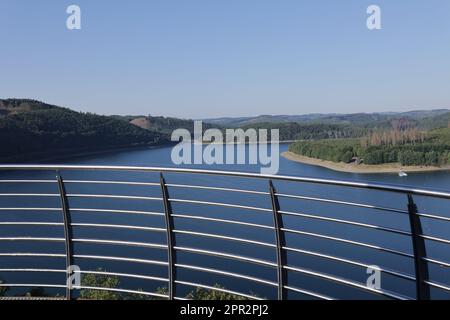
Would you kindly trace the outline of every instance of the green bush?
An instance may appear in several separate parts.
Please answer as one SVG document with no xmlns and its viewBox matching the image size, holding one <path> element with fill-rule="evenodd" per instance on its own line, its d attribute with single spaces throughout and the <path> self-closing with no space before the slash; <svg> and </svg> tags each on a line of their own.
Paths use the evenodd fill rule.
<svg viewBox="0 0 450 320">
<path fill-rule="evenodd" d="M 216 290 L 211 290 L 200 288 L 198 288 L 188 294 L 186 298 L 194 300 L 246 300 L 246 298 L 241 296 L 223 292 Z M 219 285 L 217 283 L 214 287 L 218 289 L 223 289 L 225 288 Z"/>
<path fill-rule="evenodd" d="M 81 285 L 85 287 L 99 287 L 112 289 L 118 287 L 120 282 L 118 277 L 98 274 L 86 274 L 82 276 Z M 106 291 L 89 289 L 82 289 L 79 296 L 83 299 L 92 300 L 120 300 L 121 298 L 120 293 L 110 291 Z M 96 271 L 103 271 L 101 268 Z"/>
</svg>

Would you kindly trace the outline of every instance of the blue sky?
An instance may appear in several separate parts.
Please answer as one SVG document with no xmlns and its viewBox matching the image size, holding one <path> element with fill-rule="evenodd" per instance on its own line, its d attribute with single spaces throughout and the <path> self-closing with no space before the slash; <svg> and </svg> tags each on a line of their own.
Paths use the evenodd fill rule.
<svg viewBox="0 0 450 320">
<path fill-rule="evenodd" d="M 450 0 L 399 0 L 395 1 L 335 0 L 136 0 L 132 1 L 52 0 L 31 1 L 25 0 L 0 0 L 0 98 L 14 97 L 33 98 L 79 110 L 107 114 L 146 114 L 198 118 L 268 114 L 340 113 L 357 112 L 394 111 L 415 109 L 450 108 Z M 66 8 L 71 4 L 80 5 L 82 12 L 82 31 L 66 30 Z M 382 30 L 370 31 L 366 28 L 366 10 L 369 4 L 378 4 L 382 10 Z"/>
</svg>

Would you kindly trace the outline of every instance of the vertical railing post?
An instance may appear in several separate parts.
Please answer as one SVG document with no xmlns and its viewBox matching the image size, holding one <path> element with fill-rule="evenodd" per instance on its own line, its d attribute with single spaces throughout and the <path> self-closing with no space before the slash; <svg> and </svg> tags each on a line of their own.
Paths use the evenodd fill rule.
<svg viewBox="0 0 450 320">
<path fill-rule="evenodd" d="M 72 240 L 72 235 L 71 220 L 68 202 L 65 188 L 63 179 L 58 171 L 56 175 L 60 197 L 62 211 L 63 215 L 64 229 L 65 242 L 66 264 L 66 299 L 71 301 L 72 297 L 72 289 L 70 280 L 72 275 L 72 255 L 73 251 Z"/>
<path fill-rule="evenodd" d="M 423 233 L 420 217 L 417 213 L 418 213 L 417 206 L 414 202 L 412 195 L 408 193 L 408 206 L 409 218 L 411 229 L 413 247 L 414 255 L 415 273 L 416 279 L 416 292 L 418 300 L 430 300 L 430 287 L 424 282 L 428 280 L 429 275 L 427 262 L 422 259 L 426 257 L 426 248 L 424 239 L 421 236 Z"/>
<path fill-rule="evenodd" d="M 286 282 L 286 273 L 284 267 L 286 264 L 286 260 L 285 251 L 282 249 L 285 245 L 285 240 L 284 233 L 281 229 L 283 228 L 283 223 L 281 214 L 279 212 L 280 209 L 278 200 L 275 189 L 271 180 L 269 180 L 269 187 L 270 193 L 273 212 L 274 226 L 276 244 L 277 258 L 277 271 L 278 293 L 278 300 L 286 300 L 286 292 L 285 288 Z"/>
<path fill-rule="evenodd" d="M 173 300 L 176 295 L 175 290 L 176 290 L 175 279 L 176 275 L 175 260 L 175 253 L 174 249 L 175 243 L 175 237 L 173 231 L 174 227 L 171 204 L 170 204 L 168 191 L 165 180 L 162 173 L 160 173 L 160 182 L 162 194 L 165 215 L 166 231 L 167 236 L 168 256 L 168 281 L 169 279 L 168 288 L 168 292 L 169 300 Z"/>
</svg>

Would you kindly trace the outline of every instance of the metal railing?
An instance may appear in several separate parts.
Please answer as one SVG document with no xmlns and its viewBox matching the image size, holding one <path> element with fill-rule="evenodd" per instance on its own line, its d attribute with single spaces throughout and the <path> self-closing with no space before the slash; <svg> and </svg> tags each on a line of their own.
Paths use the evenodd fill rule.
<svg viewBox="0 0 450 320">
<path fill-rule="evenodd" d="M 65 259 L 66 269 L 16 267 L 7 269 L 0 265 L 0 274 L 20 272 L 66 274 L 67 278 L 78 272 L 83 275 L 90 274 L 160 282 L 166 286 L 166 292 L 149 292 L 138 289 L 112 288 L 81 285 L 34 283 L 0 283 L 0 287 L 18 288 L 31 287 L 65 289 L 65 299 L 74 299 L 74 291 L 85 290 L 98 290 L 168 299 L 186 299 L 177 293 L 178 285 L 217 291 L 250 299 L 262 299 L 261 296 L 180 279 L 177 275 L 180 270 L 200 272 L 212 276 L 223 276 L 267 286 L 276 290 L 277 299 L 287 299 L 290 292 L 318 299 L 335 299 L 330 295 L 302 288 L 302 284 L 289 281 L 288 274 L 292 272 L 392 299 L 430 299 L 430 288 L 450 292 L 450 286 L 430 278 L 429 264 L 450 269 L 450 263 L 427 256 L 427 241 L 449 245 L 450 240 L 423 233 L 422 218 L 446 223 L 450 222 L 449 216 L 419 212 L 414 197 L 418 196 L 445 201 L 450 200 L 450 193 L 397 186 L 288 176 L 175 168 L 103 166 L 43 165 L 1 165 L 0 172 L 38 171 L 55 173 L 56 179 L 18 179 L 0 180 L 0 185 L 22 184 L 29 185 L 53 184 L 57 186 L 58 193 L 0 193 L 0 198 L 55 198 L 60 200 L 60 207 L 28 207 L 16 206 L 0 207 L 0 212 L 62 212 L 62 222 L 31 221 L 0 221 L 0 242 L 64 243 L 64 253 L 0 252 L 0 258 L 13 257 Z M 369 287 L 365 283 L 288 263 L 288 253 L 294 253 L 355 267 L 369 268 L 372 264 L 299 247 L 293 247 L 285 241 L 288 234 L 349 245 L 356 248 L 378 251 L 409 259 L 414 265 L 414 274 L 385 267 L 379 267 L 381 273 L 415 283 L 415 296 L 407 296 L 393 290 Z M 333 217 L 283 209 L 281 199 L 357 208 L 404 215 L 409 224 L 409 230 L 405 230 Z M 287 182 L 305 185 L 319 185 L 341 187 L 347 190 L 364 189 L 404 195 L 404 205 L 399 208 L 329 198 L 277 192 L 275 182 Z M 383 232 L 409 238 L 412 245 L 412 253 L 357 240 L 297 229 L 285 223 L 286 216 L 328 223 L 338 226 L 342 225 Z M 268 268 L 276 273 L 276 281 L 211 267 L 198 266 L 179 262 L 177 258 L 182 253 L 213 257 Z M 177 236 L 189 236 L 199 240 L 210 239 L 243 244 L 269 249 L 274 252 L 275 261 L 248 256 L 240 252 L 228 252 L 198 248 L 177 244 Z M 183 204 L 244 210 L 256 213 L 272 215 L 273 225 L 263 224 L 257 220 L 243 221 L 200 215 L 177 213 L 172 208 L 174 204 Z M 257 229 L 273 236 L 274 242 L 264 241 L 209 232 L 190 231 L 176 227 L 174 219 L 188 220 L 192 222 L 211 222 L 232 226 Z M 195 184 L 166 183 L 166 174 L 189 175 L 189 181 L 198 176 L 214 176 L 255 179 L 267 183 L 266 191 Z M 129 263 L 157 266 L 167 268 L 167 276 L 149 275 L 121 272 L 110 272 L 99 270 L 87 270 L 75 271 L 71 269 L 74 259 Z M 77 237 L 72 233 L 74 228 L 107 229 L 150 232 L 165 234 L 165 244 L 136 241 L 111 240 Z M 97 254 L 79 254 L 73 244 L 110 245 L 161 250 L 167 253 L 167 260 L 125 257 Z M 135 215 L 159 217 L 164 219 L 165 227 L 102 223 L 83 223 L 71 222 L 74 213 L 100 213 L 118 215 Z M 159 174 L 159 181 L 135 182 L 131 181 L 87 180 L 64 179 L 62 173 L 71 171 L 122 172 L 136 172 L 155 173 Z M 162 204 L 163 212 L 113 208 L 88 208 L 72 207 L 70 202 L 77 198 L 90 199 L 143 200 Z M 160 189 L 161 197 L 117 194 L 68 193 L 65 187 L 69 185 L 103 185 L 153 187 Z M 52 237 L 25 236 L 3 237 L 1 228 L 6 226 L 49 226 L 63 228 L 64 237 Z M 271 204 L 270 208 L 239 203 L 221 202 L 222 193 L 265 196 Z M 170 197 L 173 189 L 205 191 L 217 191 L 219 195 L 216 199 L 201 200 Z"/>
</svg>

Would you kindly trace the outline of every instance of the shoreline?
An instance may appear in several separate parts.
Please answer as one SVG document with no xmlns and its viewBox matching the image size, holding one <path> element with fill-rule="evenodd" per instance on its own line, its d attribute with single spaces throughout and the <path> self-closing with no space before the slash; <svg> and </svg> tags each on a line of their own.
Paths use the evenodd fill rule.
<svg viewBox="0 0 450 320">
<path fill-rule="evenodd" d="M 31 153 L 20 156 L 13 157 L 4 159 L 0 159 L 0 163 L 5 164 L 11 164 L 18 163 L 22 164 L 37 163 L 39 164 L 44 163 L 48 163 L 52 161 L 66 160 L 71 158 L 86 157 L 105 154 L 125 151 L 130 150 L 135 150 L 161 147 L 170 145 L 172 144 L 164 143 L 162 144 L 153 144 L 131 145 L 127 145 L 112 147 L 108 147 L 95 150 L 91 149 L 64 149 L 53 151 L 52 155 L 50 151 L 46 151 L 42 153 Z"/>
<path fill-rule="evenodd" d="M 445 171 L 450 170 L 450 166 L 437 167 L 427 166 L 403 166 L 397 163 L 384 164 L 378 165 L 368 165 L 362 164 L 358 165 L 354 164 L 347 164 L 342 162 L 338 163 L 326 160 L 317 159 L 299 155 L 289 151 L 287 151 L 280 154 L 285 158 L 289 160 L 305 164 L 323 167 L 331 170 L 349 173 L 367 173 L 365 174 L 374 173 L 397 173 L 401 171 L 406 173 L 415 172 L 424 172 Z"/>
</svg>

